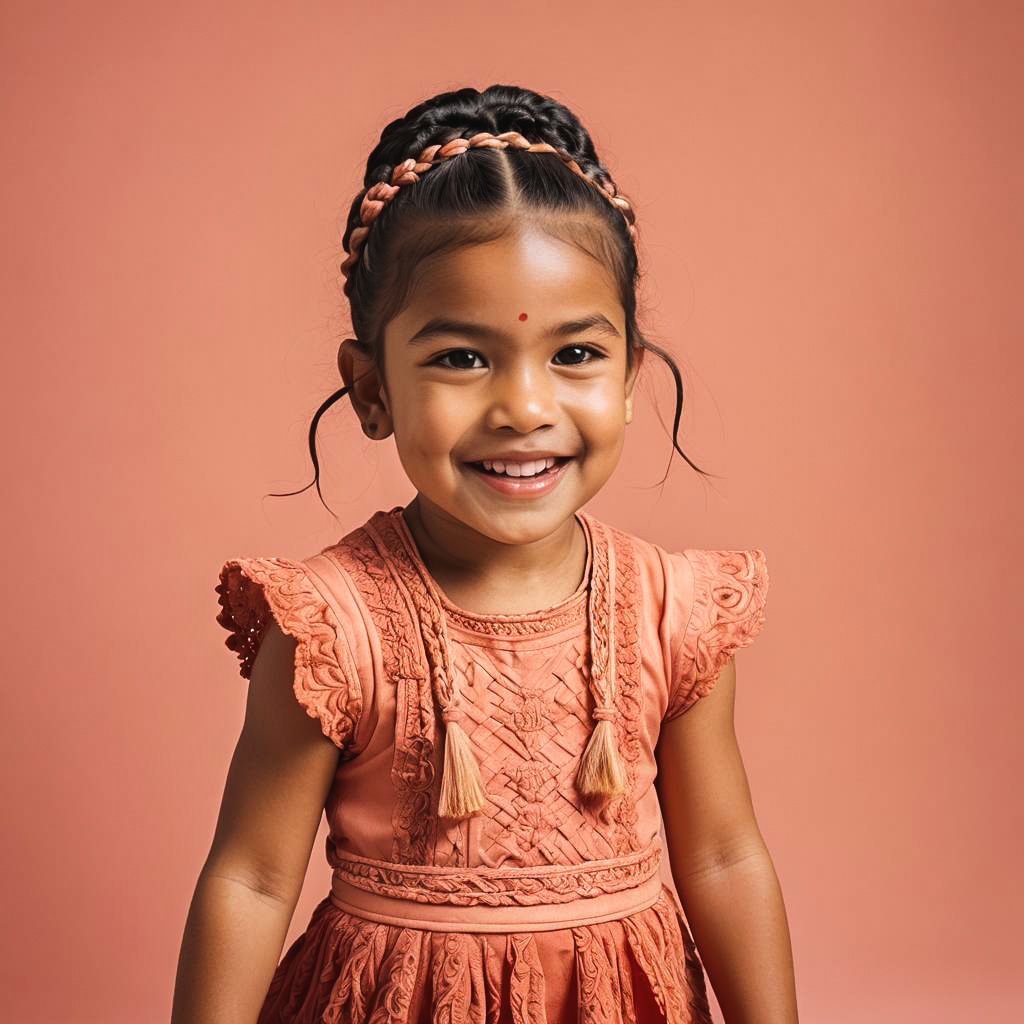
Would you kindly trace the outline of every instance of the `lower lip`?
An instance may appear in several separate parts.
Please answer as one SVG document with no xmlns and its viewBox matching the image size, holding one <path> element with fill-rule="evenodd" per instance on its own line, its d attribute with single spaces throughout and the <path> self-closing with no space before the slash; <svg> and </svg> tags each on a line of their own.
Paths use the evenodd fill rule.
<svg viewBox="0 0 1024 1024">
<path fill-rule="evenodd" d="M 549 492 L 557 485 L 572 460 L 567 459 L 533 477 L 520 477 L 500 476 L 477 468 L 471 464 L 465 464 L 467 469 L 489 486 L 503 495 L 514 497 L 532 497 Z"/>
</svg>

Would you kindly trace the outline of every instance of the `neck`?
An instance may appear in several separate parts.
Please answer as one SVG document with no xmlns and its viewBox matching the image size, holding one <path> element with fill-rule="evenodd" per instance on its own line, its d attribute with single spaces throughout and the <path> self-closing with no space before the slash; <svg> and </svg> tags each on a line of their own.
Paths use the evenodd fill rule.
<svg viewBox="0 0 1024 1024">
<path fill-rule="evenodd" d="M 581 584 L 586 566 L 587 544 L 582 526 L 574 514 L 551 534 L 523 543 L 506 543 L 487 536 L 459 521 L 417 495 L 401 512 L 423 562 L 435 581 L 452 603 L 467 610 L 488 614 L 514 614 L 549 607 L 571 596 Z"/>
</svg>

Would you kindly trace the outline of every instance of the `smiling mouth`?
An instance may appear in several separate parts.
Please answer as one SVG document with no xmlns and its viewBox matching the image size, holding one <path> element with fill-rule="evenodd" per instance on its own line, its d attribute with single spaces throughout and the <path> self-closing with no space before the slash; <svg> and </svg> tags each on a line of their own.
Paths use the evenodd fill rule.
<svg viewBox="0 0 1024 1024">
<path fill-rule="evenodd" d="M 527 480 L 545 476 L 570 461 L 572 457 L 549 457 L 528 462 L 504 462 L 500 460 L 467 461 L 466 465 L 482 473 L 500 478 L 512 480 Z"/>
</svg>

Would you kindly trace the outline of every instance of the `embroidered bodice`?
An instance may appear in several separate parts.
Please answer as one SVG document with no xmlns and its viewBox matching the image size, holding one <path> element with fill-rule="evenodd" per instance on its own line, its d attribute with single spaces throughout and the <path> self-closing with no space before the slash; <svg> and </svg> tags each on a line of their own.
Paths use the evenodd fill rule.
<svg viewBox="0 0 1024 1024">
<path fill-rule="evenodd" d="M 671 552 L 609 526 L 584 511 L 577 514 L 587 539 L 587 566 L 577 592 L 551 608 L 513 615 L 479 614 L 455 606 L 430 577 L 398 506 L 376 514 L 337 543 L 302 561 L 277 558 L 234 559 L 224 564 L 218 590 L 228 646 L 238 654 L 242 676 L 248 678 L 271 614 L 296 641 L 295 697 L 340 749 L 336 776 L 325 806 L 329 827 L 326 855 L 334 871 L 333 910 L 353 918 L 426 931 L 503 932 L 581 930 L 652 914 L 663 931 L 680 913 L 662 851 L 654 753 L 662 722 L 683 713 L 711 690 L 726 660 L 755 637 L 763 623 L 768 577 L 763 551 L 695 550 Z M 469 741 L 487 799 L 483 810 L 461 821 L 437 814 L 447 719 L 456 719 Z M 577 787 L 577 768 L 595 726 L 595 712 L 613 720 L 615 743 L 626 776 L 625 793 L 611 798 L 585 798 Z M 677 941 L 678 963 L 663 992 L 692 990 L 695 955 L 684 924 Z M 640 963 L 660 957 L 639 927 L 629 942 Z M 614 716 L 600 710 L 613 701 Z"/>
</svg>

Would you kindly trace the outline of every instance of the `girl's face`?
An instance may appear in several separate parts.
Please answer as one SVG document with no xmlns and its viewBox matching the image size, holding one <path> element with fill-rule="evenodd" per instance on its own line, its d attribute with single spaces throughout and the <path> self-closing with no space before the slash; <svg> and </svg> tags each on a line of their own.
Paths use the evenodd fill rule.
<svg viewBox="0 0 1024 1024">
<path fill-rule="evenodd" d="M 438 516 L 502 543 L 522 544 L 551 535 L 602 488 L 617 465 L 632 412 L 632 392 L 642 350 L 636 348 L 633 368 L 627 377 L 625 319 L 610 272 L 583 251 L 532 226 L 522 224 L 498 240 L 424 260 L 404 309 L 385 327 L 384 388 L 373 372 L 352 390 L 353 404 L 364 423 L 376 421 L 378 438 L 394 431 L 399 458 L 419 497 L 420 514 Z M 352 347 L 348 374 L 361 375 L 371 365 Z M 511 472 L 499 476 L 483 467 L 484 460 L 502 461 Z M 529 476 L 540 460 L 556 464 L 538 476 Z"/>
</svg>

